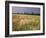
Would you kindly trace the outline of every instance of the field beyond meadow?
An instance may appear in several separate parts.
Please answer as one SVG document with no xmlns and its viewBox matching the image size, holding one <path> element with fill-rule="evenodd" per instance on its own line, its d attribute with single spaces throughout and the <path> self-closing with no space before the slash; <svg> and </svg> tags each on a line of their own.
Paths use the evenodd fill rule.
<svg viewBox="0 0 46 38">
<path fill-rule="evenodd" d="M 25 31 L 30 30 L 28 31 L 35 30 L 40 30 L 40 15 L 32 15 L 20 14 L 14 14 L 16 15 L 12 15 L 12 31 Z"/>
</svg>

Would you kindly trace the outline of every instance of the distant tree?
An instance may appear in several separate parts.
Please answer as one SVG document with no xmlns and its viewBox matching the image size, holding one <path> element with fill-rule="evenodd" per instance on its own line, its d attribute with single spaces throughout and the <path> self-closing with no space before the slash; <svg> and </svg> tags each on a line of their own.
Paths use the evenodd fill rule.
<svg viewBox="0 0 46 38">
<path fill-rule="evenodd" d="M 34 14 L 32 11 L 32 16 Z"/>
</svg>

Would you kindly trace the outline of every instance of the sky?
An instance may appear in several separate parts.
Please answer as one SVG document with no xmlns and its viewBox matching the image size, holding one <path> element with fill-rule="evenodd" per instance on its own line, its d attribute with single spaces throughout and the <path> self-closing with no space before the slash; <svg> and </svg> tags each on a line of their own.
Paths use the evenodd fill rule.
<svg viewBox="0 0 46 38">
<path fill-rule="evenodd" d="M 39 15 L 40 11 L 40 8 L 30 7 L 17 7 L 13 6 L 12 9 L 12 13 L 24 13 L 22 12 L 29 13 L 33 13 L 31 12 L 38 13 Z"/>
</svg>

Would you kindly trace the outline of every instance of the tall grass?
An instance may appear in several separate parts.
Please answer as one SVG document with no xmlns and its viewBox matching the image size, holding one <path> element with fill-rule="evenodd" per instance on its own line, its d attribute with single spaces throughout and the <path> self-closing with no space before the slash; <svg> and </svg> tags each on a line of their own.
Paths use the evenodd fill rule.
<svg viewBox="0 0 46 38">
<path fill-rule="evenodd" d="M 24 15 L 20 14 L 15 14 L 17 15 L 13 15 L 12 18 L 12 30 L 15 31 L 20 31 L 33 30 L 40 30 L 40 16 L 38 15 L 26 15 L 22 14 Z"/>
</svg>

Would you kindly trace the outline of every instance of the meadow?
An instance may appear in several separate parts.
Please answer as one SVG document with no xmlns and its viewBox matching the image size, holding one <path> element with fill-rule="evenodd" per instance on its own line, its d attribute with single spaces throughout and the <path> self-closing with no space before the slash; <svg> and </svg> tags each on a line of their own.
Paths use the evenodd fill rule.
<svg viewBox="0 0 46 38">
<path fill-rule="evenodd" d="M 12 15 L 12 31 L 21 31 L 34 30 L 40 30 L 40 15 L 32 15 L 20 14 L 14 14 L 16 15 Z"/>
</svg>

